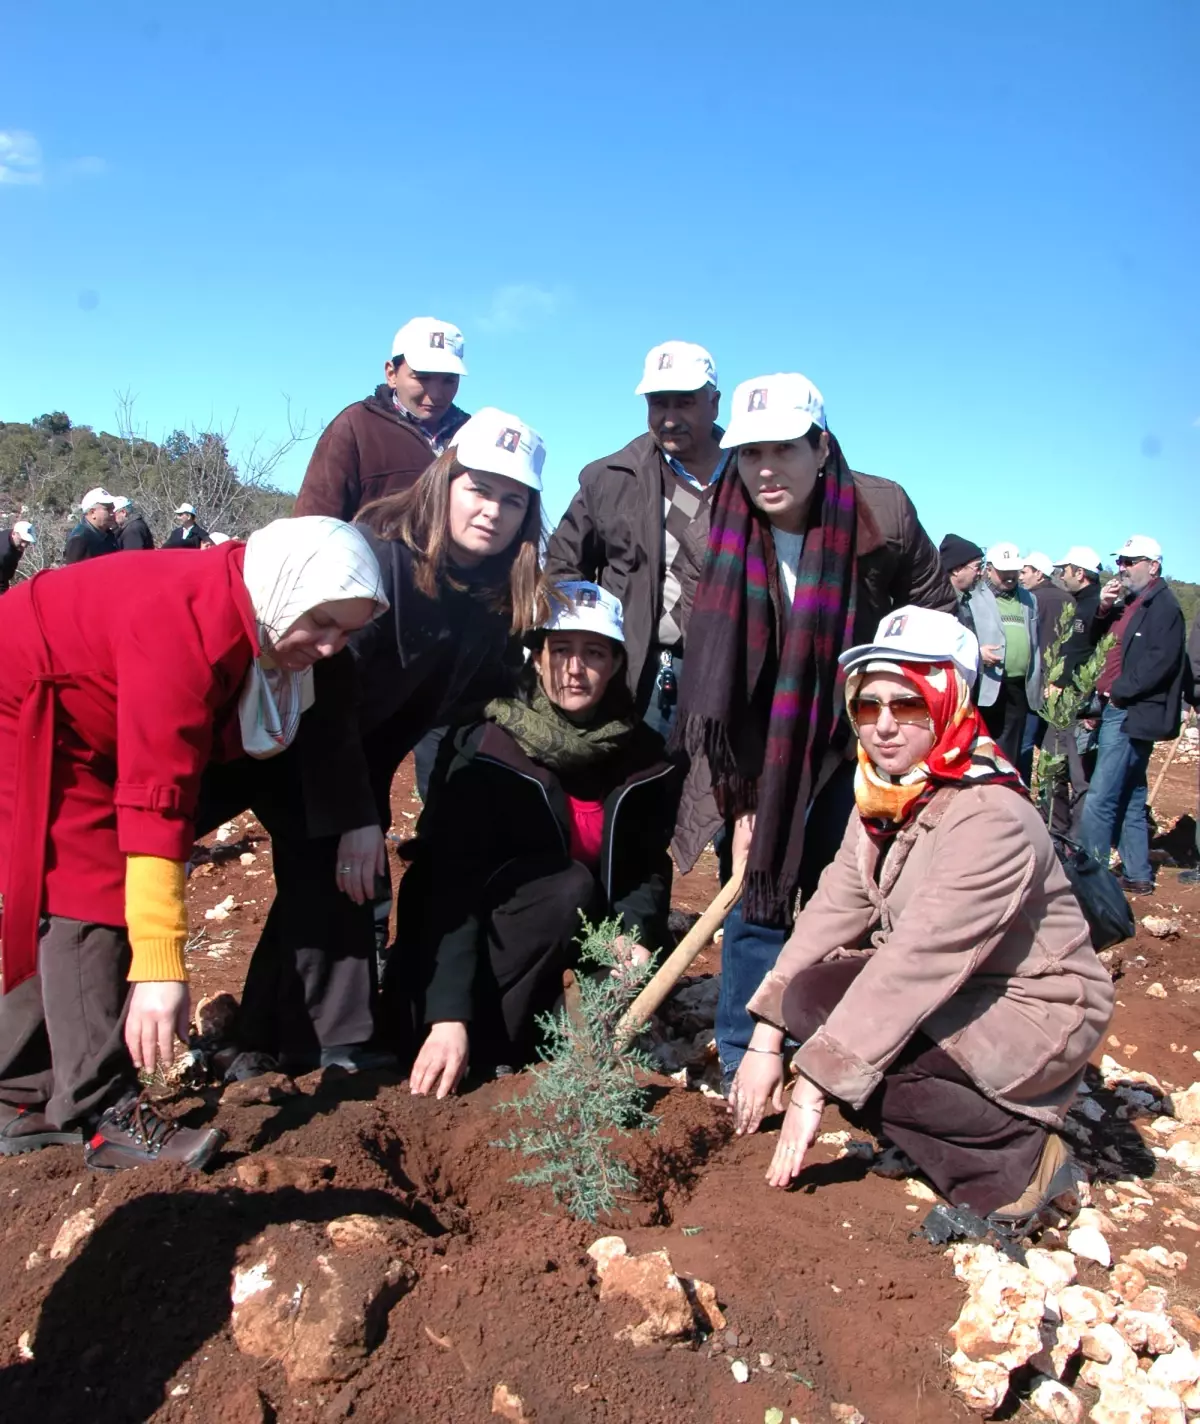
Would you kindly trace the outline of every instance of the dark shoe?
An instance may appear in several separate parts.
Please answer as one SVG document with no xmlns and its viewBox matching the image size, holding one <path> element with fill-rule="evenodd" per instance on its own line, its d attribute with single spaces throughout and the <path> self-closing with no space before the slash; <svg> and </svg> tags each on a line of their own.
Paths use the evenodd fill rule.
<svg viewBox="0 0 1200 1424">
<path fill-rule="evenodd" d="M 399 1070 L 399 1059 L 395 1054 L 359 1044 L 329 1046 L 321 1051 L 319 1063 L 320 1068 L 339 1067 L 350 1073 L 375 1070 Z"/>
<path fill-rule="evenodd" d="M 82 1143 L 81 1129 L 65 1130 L 55 1129 L 41 1112 L 7 1104 L 0 1104 L 0 1155 L 18 1155 L 54 1145 L 78 1145 Z"/>
<path fill-rule="evenodd" d="M 1086 1174 L 1074 1158 L 1063 1137 L 1051 1132 L 1047 1136 L 1031 1181 L 1026 1189 L 1016 1201 L 989 1213 L 987 1220 L 999 1233 L 1011 1239 L 1019 1239 L 1064 1217 L 1072 1217 L 1079 1208 L 1079 1187 L 1086 1179 Z"/>
<path fill-rule="evenodd" d="M 1196 885 L 1200 884 L 1200 869 L 1188 869 L 1180 872 L 1177 878 L 1178 883 L 1185 885 Z"/>
<path fill-rule="evenodd" d="M 1129 879 L 1123 875 L 1118 877 L 1118 881 L 1123 891 L 1128 895 L 1145 895 L 1153 893 L 1155 887 L 1152 881 L 1138 881 Z"/>
<path fill-rule="evenodd" d="M 154 1106 L 139 1097 L 132 1099 L 105 1112 L 85 1148 L 85 1163 L 90 1168 L 101 1171 L 115 1171 L 161 1161 L 177 1162 L 196 1169 L 203 1169 L 227 1139 L 219 1129 L 188 1129 L 161 1115 Z"/>
</svg>

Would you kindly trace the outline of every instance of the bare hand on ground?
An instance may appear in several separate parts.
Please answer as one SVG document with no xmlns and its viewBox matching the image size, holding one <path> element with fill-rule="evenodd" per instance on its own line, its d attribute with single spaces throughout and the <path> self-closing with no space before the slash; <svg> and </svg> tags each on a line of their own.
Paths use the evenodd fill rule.
<svg viewBox="0 0 1200 1424">
<path fill-rule="evenodd" d="M 157 1063 L 167 1070 L 173 1061 L 175 1036 L 187 1042 L 190 1011 L 189 989 L 186 982 L 166 981 L 136 982 L 132 988 L 124 1031 L 125 1041 L 136 1068 L 141 1071 L 153 1072 Z"/>
<path fill-rule="evenodd" d="M 986 665 L 995 666 L 1003 662 L 1004 658 L 1004 649 L 1002 645 L 980 645 L 980 655 L 982 660 Z"/>
<path fill-rule="evenodd" d="M 371 825 L 343 833 L 338 842 L 336 866 L 336 884 L 359 906 L 374 899 L 376 877 L 386 874 L 386 846 L 383 832 L 378 825 Z"/>
<path fill-rule="evenodd" d="M 776 1149 L 766 1175 L 767 1184 L 780 1188 L 788 1187 L 801 1170 L 807 1153 L 819 1131 L 825 1102 L 821 1089 L 802 1076 L 794 1087 Z"/>
<path fill-rule="evenodd" d="M 639 943 L 632 942 L 628 936 L 618 935 L 613 942 L 613 949 L 620 963 L 610 971 L 610 977 L 618 978 L 623 977 L 632 969 L 647 964 L 651 957 L 651 951 Z"/>
<path fill-rule="evenodd" d="M 410 1076 L 410 1090 L 412 1095 L 423 1096 L 434 1090 L 436 1098 L 442 1099 L 454 1091 L 464 1075 L 468 1065 L 469 1042 L 466 1024 L 458 1021 L 442 1021 L 432 1025 L 413 1066 Z"/>
<path fill-rule="evenodd" d="M 775 1113 L 783 1109 L 783 1088 L 782 1033 L 760 1024 L 753 1033 L 750 1047 L 742 1058 L 729 1093 L 729 1110 L 734 1118 L 737 1135 L 753 1134 L 769 1109 Z"/>
</svg>

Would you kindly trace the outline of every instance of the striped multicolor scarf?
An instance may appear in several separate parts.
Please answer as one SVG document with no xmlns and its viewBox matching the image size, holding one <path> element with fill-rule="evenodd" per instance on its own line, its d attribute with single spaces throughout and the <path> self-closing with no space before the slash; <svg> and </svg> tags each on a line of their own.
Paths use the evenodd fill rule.
<svg viewBox="0 0 1200 1424">
<path fill-rule="evenodd" d="M 709 761 L 719 807 L 726 818 L 755 810 L 756 823 L 743 891 L 747 916 L 758 923 L 786 923 L 799 879 L 806 819 L 815 777 L 833 742 L 842 700 L 838 654 L 852 643 L 856 597 L 856 500 L 853 476 L 833 436 L 811 506 L 790 616 L 784 606 L 769 523 L 752 504 L 743 483 L 731 469 L 724 478 L 713 509 L 708 552 L 690 617 L 679 717 L 673 741 Z"/>
</svg>

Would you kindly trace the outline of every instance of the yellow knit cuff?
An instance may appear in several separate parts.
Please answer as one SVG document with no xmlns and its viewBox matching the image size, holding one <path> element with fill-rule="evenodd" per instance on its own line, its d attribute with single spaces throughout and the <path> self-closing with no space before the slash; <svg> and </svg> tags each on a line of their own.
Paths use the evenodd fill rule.
<svg viewBox="0 0 1200 1424">
<path fill-rule="evenodd" d="M 125 904 L 127 925 L 132 952 L 132 962 L 128 977 L 130 982 L 186 981 L 188 976 L 184 963 L 184 951 L 188 936 L 186 901 L 186 868 L 184 862 L 147 855 L 128 855 L 126 862 Z"/>
</svg>

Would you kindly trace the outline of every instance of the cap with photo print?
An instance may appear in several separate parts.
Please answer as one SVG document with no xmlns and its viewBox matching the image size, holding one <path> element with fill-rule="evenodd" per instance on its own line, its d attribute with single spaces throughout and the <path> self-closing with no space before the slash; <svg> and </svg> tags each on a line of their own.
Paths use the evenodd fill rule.
<svg viewBox="0 0 1200 1424">
<path fill-rule="evenodd" d="M 693 343 L 672 340 L 652 348 L 645 358 L 643 377 L 635 390 L 636 396 L 667 392 L 692 392 L 717 383 L 717 373 L 713 357 L 705 348 Z"/>
<path fill-rule="evenodd" d="M 953 662 L 966 679 L 973 682 L 978 670 L 978 642 L 975 635 L 952 615 L 909 604 L 888 614 L 879 623 L 874 640 L 870 643 L 850 648 L 839 656 L 839 664 L 848 671 L 865 664 L 877 661 L 896 663 L 913 662 L 930 663 Z"/>
<path fill-rule="evenodd" d="M 583 631 L 601 635 L 621 643 L 625 641 L 623 629 L 623 607 L 619 598 L 594 583 L 586 581 L 565 581 L 555 585 L 555 591 L 560 597 L 549 617 L 540 625 L 539 632 Z"/>
<path fill-rule="evenodd" d="M 464 376 L 468 373 L 464 361 L 464 340 L 461 330 L 452 324 L 430 317 L 414 317 L 397 331 L 392 346 L 393 365 L 402 358 L 414 373 L 440 373 Z"/>
<path fill-rule="evenodd" d="M 1135 534 L 1129 538 L 1121 548 L 1115 552 L 1115 557 L 1131 559 L 1145 559 L 1162 562 L 1162 550 L 1159 542 L 1149 536 Z"/>
<path fill-rule="evenodd" d="M 104 487 L 96 487 L 87 491 L 83 496 L 80 503 L 81 510 L 85 512 L 99 505 L 105 505 L 112 507 L 115 503 L 114 498 Z"/>
<path fill-rule="evenodd" d="M 1088 546 L 1072 546 L 1061 559 L 1057 561 L 1057 567 L 1074 566 L 1086 572 L 1100 574 L 1102 563 L 1102 557 L 1095 549 Z"/>
<path fill-rule="evenodd" d="M 1025 563 L 1016 544 L 1002 541 L 989 547 L 986 554 L 986 562 L 998 572 L 1018 572 L 1023 568 Z"/>
<path fill-rule="evenodd" d="M 484 407 L 473 416 L 459 429 L 452 442 L 459 461 L 466 468 L 509 477 L 539 492 L 542 487 L 541 476 L 546 454 L 545 444 L 541 435 L 515 416 L 492 407 Z"/>
<path fill-rule="evenodd" d="M 784 442 L 802 438 L 814 425 L 827 430 L 823 398 L 820 391 L 804 375 L 797 373 L 778 373 L 754 378 L 738 385 L 734 392 L 729 423 L 721 443 L 723 449 L 766 442 Z"/>
<path fill-rule="evenodd" d="M 1033 551 L 1023 556 L 1022 567 L 1032 567 L 1046 578 L 1050 578 L 1054 571 L 1054 566 L 1048 555 L 1040 551 Z"/>
<path fill-rule="evenodd" d="M 35 544 L 37 540 L 36 532 L 31 522 L 24 520 L 19 520 L 14 523 L 11 532 L 17 535 L 30 544 Z"/>
</svg>

